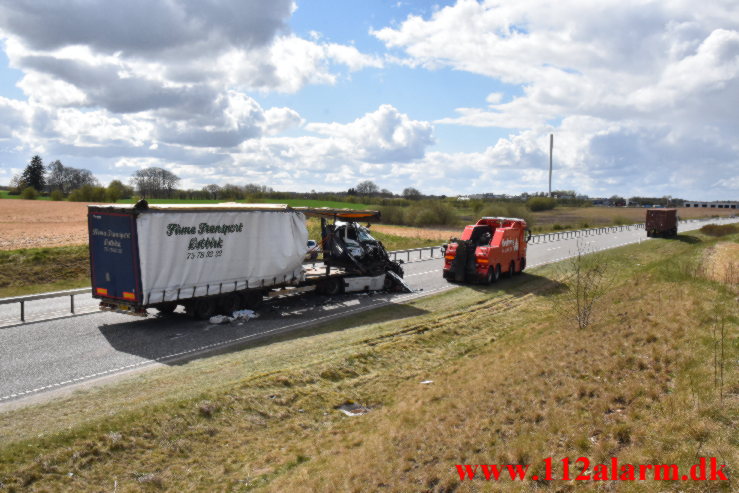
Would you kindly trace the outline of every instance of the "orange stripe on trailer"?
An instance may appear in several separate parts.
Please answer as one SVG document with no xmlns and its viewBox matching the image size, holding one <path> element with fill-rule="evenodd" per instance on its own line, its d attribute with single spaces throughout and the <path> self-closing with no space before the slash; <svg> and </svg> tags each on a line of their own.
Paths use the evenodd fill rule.
<svg viewBox="0 0 739 493">
<path fill-rule="evenodd" d="M 100 295 L 106 295 L 108 294 L 108 290 L 104 288 L 98 288 L 100 287 L 96 288 L 96 293 Z"/>
<path fill-rule="evenodd" d="M 135 294 L 130 292 L 123 292 L 123 298 L 126 299 L 135 300 Z"/>
</svg>

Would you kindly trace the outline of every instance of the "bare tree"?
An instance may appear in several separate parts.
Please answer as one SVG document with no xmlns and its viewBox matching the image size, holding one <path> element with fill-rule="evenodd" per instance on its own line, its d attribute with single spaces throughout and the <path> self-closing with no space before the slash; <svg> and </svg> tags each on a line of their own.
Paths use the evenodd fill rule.
<svg viewBox="0 0 739 493">
<path fill-rule="evenodd" d="M 355 189 L 357 194 L 362 195 L 370 195 L 377 194 L 380 190 L 378 186 L 373 182 L 369 180 L 360 182 Z"/>
<path fill-rule="evenodd" d="M 48 175 L 47 183 L 50 190 L 60 190 L 62 193 L 67 194 L 86 185 L 95 186 L 99 185 L 98 181 L 92 173 L 92 172 L 86 169 L 81 169 L 65 166 L 58 159 L 46 166 Z"/>
<path fill-rule="evenodd" d="M 556 275 L 557 279 L 563 287 L 564 292 L 555 298 L 554 309 L 566 319 L 577 323 L 579 329 L 585 329 L 592 324 L 600 300 L 608 291 L 612 283 L 612 276 L 602 255 L 589 251 L 582 242 L 578 241 L 576 255 L 562 262 Z"/>
<path fill-rule="evenodd" d="M 156 167 L 151 167 L 138 170 L 131 179 L 139 194 L 145 198 L 163 198 L 170 197 L 180 179 L 176 175 L 165 169 Z"/>
<path fill-rule="evenodd" d="M 216 200 L 220 198 L 221 187 L 216 184 L 210 184 L 203 187 L 203 192 L 207 193 L 209 199 Z"/>
<path fill-rule="evenodd" d="M 417 200 L 421 198 L 422 196 L 421 192 L 417 189 L 412 187 L 408 187 L 403 190 L 402 195 L 404 198 L 412 200 Z"/>
</svg>

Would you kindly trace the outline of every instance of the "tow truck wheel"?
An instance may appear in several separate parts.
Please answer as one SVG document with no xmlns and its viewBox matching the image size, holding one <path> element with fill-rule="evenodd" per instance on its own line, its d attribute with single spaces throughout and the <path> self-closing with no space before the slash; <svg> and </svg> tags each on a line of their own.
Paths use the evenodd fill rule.
<svg viewBox="0 0 739 493">
<path fill-rule="evenodd" d="M 496 282 L 500 279 L 500 267 L 501 266 L 497 265 L 495 267 L 491 266 L 488 270 L 487 281 L 488 279 L 488 284 L 492 284 Z"/>
<path fill-rule="evenodd" d="M 521 258 L 520 260 L 519 269 L 516 273 L 517 274 L 521 274 L 524 270 L 526 266 L 526 260 L 525 258 Z"/>
<path fill-rule="evenodd" d="M 515 262 L 513 261 L 511 261 L 509 265 L 509 269 L 507 274 L 508 276 L 508 278 L 512 278 L 515 272 Z"/>
</svg>

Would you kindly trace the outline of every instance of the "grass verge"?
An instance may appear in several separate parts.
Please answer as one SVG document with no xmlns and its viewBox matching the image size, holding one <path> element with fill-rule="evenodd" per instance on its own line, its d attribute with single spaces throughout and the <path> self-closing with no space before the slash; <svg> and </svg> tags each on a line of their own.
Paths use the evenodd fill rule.
<svg viewBox="0 0 739 493">
<path fill-rule="evenodd" d="M 739 321 L 732 287 L 697 276 L 704 249 L 715 245 L 707 236 L 680 236 L 678 240 L 656 240 L 603 253 L 603 260 L 616 272 L 615 283 L 590 330 L 577 330 L 551 312 L 559 293 L 548 266 L 491 287 L 464 287 L 405 305 L 383 308 L 259 346 L 157 370 L 105 387 L 89 390 L 44 405 L 29 407 L 0 415 L 0 480 L 9 491 L 31 490 L 210 491 L 359 491 L 386 489 L 392 491 L 506 489 L 593 490 L 590 482 L 460 483 L 454 464 L 531 464 L 530 474 L 541 473 L 544 458 L 589 457 L 593 462 L 650 463 L 690 466 L 698 456 L 716 457 L 735 472 L 739 456 L 739 378 L 732 362 L 738 357 L 736 326 Z M 663 489 L 735 491 L 736 477 L 730 483 L 646 482 L 611 484 L 620 491 Z M 714 377 L 717 339 L 714 332 L 720 320 L 726 329 L 723 385 Z M 334 409 L 350 400 L 372 409 L 367 415 L 350 418 Z"/>
<path fill-rule="evenodd" d="M 0 298 L 89 286 L 90 279 L 88 247 L 83 245 L 48 248 L 40 248 L 0 251 Z"/>
</svg>

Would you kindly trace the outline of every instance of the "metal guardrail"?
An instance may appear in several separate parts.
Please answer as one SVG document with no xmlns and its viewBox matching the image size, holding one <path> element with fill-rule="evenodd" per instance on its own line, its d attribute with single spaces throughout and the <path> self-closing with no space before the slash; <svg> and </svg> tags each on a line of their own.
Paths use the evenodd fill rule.
<svg viewBox="0 0 739 493">
<path fill-rule="evenodd" d="M 0 305 L 19 303 L 20 305 L 20 318 L 21 322 L 25 322 L 25 302 L 68 296 L 70 297 L 70 313 L 75 314 L 74 295 L 87 294 L 91 292 L 91 287 L 86 288 L 67 290 L 54 292 L 50 292 L 24 296 L 5 298 L 0 298 Z"/>
<path fill-rule="evenodd" d="M 411 256 L 415 257 L 414 253 L 418 253 L 417 257 L 414 261 L 428 260 L 436 258 L 434 253 L 437 249 L 441 254 L 442 248 L 439 244 L 439 246 L 422 247 L 413 249 L 393 251 L 387 253 L 392 257 L 393 261 L 402 260 L 406 262 L 411 262 Z M 422 254 L 427 251 L 429 252 L 429 256 L 425 259 Z"/>
<path fill-rule="evenodd" d="M 534 244 L 538 244 L 574 238 L 586 237 L 625 231 L 643 230 L 645 227 L 645 223 L 634 223 L 636 224 L 603 227 L 582 229 L 581 230 L 559 231 L 534 235 L 530 239 L 529 243 Z M 702 221 L 699 219 L 688 219 L 684 220 L 679 220 L 677 224 L 685 224 Z"/>
</svg>

